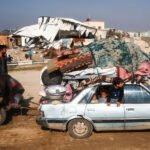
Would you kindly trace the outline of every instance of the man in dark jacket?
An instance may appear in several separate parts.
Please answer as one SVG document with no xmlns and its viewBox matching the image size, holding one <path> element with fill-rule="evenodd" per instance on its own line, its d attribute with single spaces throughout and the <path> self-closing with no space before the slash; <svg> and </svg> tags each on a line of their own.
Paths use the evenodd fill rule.
<svg viewBox="0 0 150 150">
<path fill-rule="evenodd" d="M 3 51 L 3 47 L 4 46 L 0 45 L 0 105 L 3 101 L 3 100 L 5 93 L 5 88 L 6 84 L 5 83 L 4 76 L 2 74 L 2 63 Z"/>
<path fill-rule="evenodd" d="M 4 75 L 8 75 L 7 62 L 7 46 L 5 45 L 1 45 L 2 57 L 0 60 L 0 66 L 1 64 L 0 69 L 0 74 Z"/>
<path fill-rule="evenodd" d="M 119 107 L 121 102 L 124 95 L 124 90 L 123 85 L 124 87 L 124 82 L 121 78 L 117 77 L 116 77 L 113 82 L 113 85 L 110 87 L 107 99 L 107 106 L 110 106 L 110 102 L 114 103 L 114 101 L 117 105 L 117 107 Z"/>
<path fill-rule="evenodd" d="M 0 45 L 0 93 L 1 101 L 0 99 L 1 103 L 2 101 L 6 103 L 8 102 L 8 97 L 9 93 L 8 86 L 8 77 L 7 62 L 7 58 L 6 54 L 7 48 L 5 45 Z"/>
</svg>

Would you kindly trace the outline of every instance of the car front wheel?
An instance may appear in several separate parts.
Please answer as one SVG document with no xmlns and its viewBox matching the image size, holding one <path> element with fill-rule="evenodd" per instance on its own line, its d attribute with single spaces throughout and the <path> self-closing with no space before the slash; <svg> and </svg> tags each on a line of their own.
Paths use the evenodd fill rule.
<svg viewBox="0 0 150 150">
<path fill-rule="evenodd" d="M 68 125 L 68 130 L 69 134 L 71 137 L 80 139 L 89 137 L 90 136 L 91 136 L 93 129 L 93 128 L 92 124 L 88 121 L 84 119 L 73 119 L 75 120 L 70 121 Z"/>
</svg>

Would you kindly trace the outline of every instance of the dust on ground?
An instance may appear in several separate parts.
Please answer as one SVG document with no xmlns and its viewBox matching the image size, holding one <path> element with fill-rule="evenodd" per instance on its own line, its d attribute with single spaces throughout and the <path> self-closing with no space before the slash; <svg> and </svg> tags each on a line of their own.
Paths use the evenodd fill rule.
<svg viewBox="0 0 150 150">
<path fill-rule="evenodd" d="M 150 150 L 150 131 L 143 131 L 125 132 L 121 131 L 117 132 L 101 132 L 97 133 L 93 132 L 93 135 L 89 138 L 80 140 L 74 139 L 69 136 L 67 132 L 44 130 L 43 130 L 36 124 L 35 120 L 39 113 L 36 109 L 28 111 L 27 115 L 18 115 L 14 116 L 10 122 L 4 126 L 0 126 L 0 150 L 13 150 L 11 149 L 20 150 L 76 150 L 93 150 L 91 149 L 98 150 Z M 22 83 L 26 90 L 25 95 L 24 93 L 25 98 L 32 96 L 34 100 L 39 100 L 38 94 L 39 90 L 43 88 L 41 86 L 39 83 L 39 71 L 21 71 L 19 72 L 12 72 L 11 75 L 17 79 Z"/>
</svg>

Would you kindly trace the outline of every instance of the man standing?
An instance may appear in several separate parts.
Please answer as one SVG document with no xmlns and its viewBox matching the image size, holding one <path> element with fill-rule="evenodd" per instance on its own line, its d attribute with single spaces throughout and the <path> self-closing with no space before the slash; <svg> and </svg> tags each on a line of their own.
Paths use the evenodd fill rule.
<svg viewBox="0 0 150 150">
<path fill-rule="evenodd" d="M 124 87 L 124 82 L 121 78 L 117 77 L 116 77 L 113 82 L 113 85 L 110 87 L 107 99 L 107 106 L 110 106 L 110 102 L 118 104 L 117 105 L 117 107 L 119 107 L 121 102 L 124 95 L 124 90 L 123 85 Z"/>
<path fill-rule="evenodd" d="M 0 60 L 2 57 L 2 45 L 0 45 Z"/>
<path fill-rule="evenodd" d="M 32 50 L 30 50 L 28 51 L 28 55 L 30 59 L 31 60 L 32 60 L 32 56 L 33 54 Z"/>
<path fill-rule="evenodd" d="M 1 66 L 2 64 L 1 69 L 1 74 L 6 75 L 8 75 L 7 62 L 7 46 L 5 45 L 1 45 L 2 51 Z"/>
<path fill-rule="evenodd" d="M 0 45 L 0 103 L 2 103 L 4 98 L 6 94 L 6 77 L 4 73 L 4 69 L 5 67 L 3 65 L 3 45 Z"/>
<path fill-rule="evenodd" d="M 1 54 L 0 61 L 0 84 L 4 103 L 8 103 L 9 101 L 9 94 L 10 94 L 8 82 L 9 82 L 9 78 L 7 66 L 7 53 L 6 55 L 7 51 L 7 46 L 5 45 L 0 45 L 0 50 Z"/>
</svg>

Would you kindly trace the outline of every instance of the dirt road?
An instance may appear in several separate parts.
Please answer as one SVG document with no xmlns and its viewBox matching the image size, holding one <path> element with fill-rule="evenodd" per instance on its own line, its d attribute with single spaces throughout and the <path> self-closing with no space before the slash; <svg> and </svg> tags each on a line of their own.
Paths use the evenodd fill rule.
<svg viewBox="0 0 150 150">
<path fill-rule="evenodd" d="M 43 130 L 35 123 L 35 119 L 38 114 L 38 110 L 33 110 L 28 112 L 27 116 L 18 115 L 13 117 L 12 121 L 9 122 L 9 124 L 0 127 L 0 150 L 13 150 L 11 149 L 18 150 L 80 150 L 93 150 L 91 149 L 98 150 L 150 150 L 150 131 L 128 132 L 106 132 L 94 133 L 90 138 L 81 140 L 76 140 L 72 138 L 65 132 Z M 39 85 L 39 71 L 34 71 L 30 72 L 26 71 L 27 72 L 14 72 L 10 74 L 17 79 L 22 83 L 26 90 L 24 97 L 27 99 L 33 96 L 33 100 L 37 101 L 39 99 L 38 94 L 39 90 L 43 88 Z"/>
</svg>

